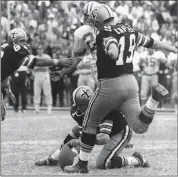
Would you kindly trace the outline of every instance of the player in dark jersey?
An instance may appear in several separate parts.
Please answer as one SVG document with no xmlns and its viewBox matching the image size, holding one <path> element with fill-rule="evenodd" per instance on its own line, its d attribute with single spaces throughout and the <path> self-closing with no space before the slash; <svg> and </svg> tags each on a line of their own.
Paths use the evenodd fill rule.
<svg viewBox="0 0 178 177">
<path fill-rule="evenodd" d="M 125 117 L 130 128 L 136 133 L 145 133 L 152 121 L 158 104 L 161 97 L 167 95 L 168 91 L 164 87 L 159 84 L 155 84 L 152 88 L 152 94 L 142 111 L 140 106 L 138 92 L 138 84 L 133 74 L 133 66 L 132 62 L 135 49 L 140 46 L 156 49 L 165 50 L 171 52 L 177 52 L 177 49 L 154 39 L 146 36 L 136 31 L 126 24 L 120 24 L 116 25 L 113 17 L 107 9 L 103 6 L 99 5 L 93 11 L 90 15 L 92 21 L 99 30 L 96 38 L 97 54 L 97 69 L 99 82 L 95 92 L 90 101 L 85 116 L 83 124 L 83 129 L 81 137 L 79 160 L 77 164 L 65 167 L 64 170 L 69 173 L 88 173 L 88 162 L 90 154 L 95 144 L 97 127 L 106 115 L 112 110 L 118 107 Z"/>
<path fill-rule="evenodd" d="M 132 132 L 123 116 L 117 108 L 110 113 L 106 116 L 97 128 L 97 138 L 95 143 L 98 145 L 104 145 L 104 146 L 99 155 L 96 161 L 97 168 L 101 169 L 105 169 L 118 168 L 126 166 L 131 166 L 148 167 L 148 162 L 137 152 L 134 153 L 132 157 L 120 157 L 119 155 L 124 148 L 128 145 L 132 136 Z M 73 93 L 73 101 L 74 103 L 70 110 L 71 116 L 77 123 L 77 125 L 73 127 L 72 131 L 67 135 L 63 142 L 61 146 L 55 150 L 52 154 L 44 159 L 35 162 L 35 165 L 42 166 L 54 166 L 58 165 L 58 159 L 60 164 L 61 159 L 59 159 L 60 153 L 62 148 L 66 145 L 70 147 L 75 153 L 77 156 L 79 152 L 79 139 L 82 129 L 82 125 L 84 117 L 89 101 L 93 92 L 91 88 L 87 86 L 79 86 Z M 125 163 L 121 162 L 125 161 Z"/>
<path fill-rule="evenodd" d="M 9 33 L 9 42 L 1 46 L 1 82 L 2 86 L 5 85 L 7 85 L 8 79 L 8 77 L 12 75 L 21 65 L 26 66 L 32 69 L 33 69 L 34 66 L 51 66 L 56 65 L 69 66 L 69 64 L 73 61 L 62 59 L 63 60 L 42 58 L 38 57 L 38 58 L 34 56 L 29 54 L 29 50 L 28 49 L 29 45 L 26 43 L 27 37 L 25 31 L 19 28 L 14 28 L 16 29 L 12 29 Z M 4 115 L 2 119 L 4 120 Z M 1 100 L 2 101 L 3 101 L 2 97 Z M 2 105 L 4 105 L 3 102 Z"/>
</svg>

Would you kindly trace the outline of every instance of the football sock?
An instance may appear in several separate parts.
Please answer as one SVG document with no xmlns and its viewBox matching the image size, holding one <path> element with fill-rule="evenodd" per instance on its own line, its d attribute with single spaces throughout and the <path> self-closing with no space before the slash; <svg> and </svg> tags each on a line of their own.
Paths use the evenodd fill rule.
<svg viewBox="0 0 178 177">
<path fill-rule="evenodd" d="M 150 97 L 147 102 L 145 106 L 149 109 L 152 110 L 156 110 L 157 106 L 158 106 L 159 102 L 154 100 L 152 97 Z"/>
<path fill-rule="evenodd" d="M 51 154 L 50 157 L 55 160 L 58 160 L 60 152 L 60 149 L 59 148 Z"/>
<path fill-rule="evenodd" d="M 155 114 L 155 111 L 159 103 L 159 102 L 156 101 L 151 98 L 153 97 L 150 97 L 147 102 L 145 106 L 143 108 L 139 116 L 139 118 L 142 122 L 146 124 L 150 124 L 152 121 Z"/>
<path fill-rule="evenodd" d="M 76 137 L 74 137 L 70 134 L 68 134 L 64 140 L 63 143 L 64 145 L 70 141 L 71 140 L 75 138 Z"/>
<path fill-rule="evenodd" d="M 95 144 L 96 139 L 96 135 L 93 135 L 82 132 L 80 146 L 80 154 L 79 156 L 81 161 L 88 161 L 90 157 L 91 152 Z"/>
<path fill-rule="evenodd" d="M 125 160 L 125 166 L 133 166 L 141 164 L 140 163 L 140 162 L 137 158 L 133 157 L 123 157 Z"/>
<path fill-rule="evenodd" d="M 140 164 L 140 162 L 137 158 L 133 157 L 125 157 L 115 156 L 111 159 L 111 163 L 109 167 L 111 169 L 116 168 L 120 168 L 128 166 L 135 166 Z"/>
</svg>

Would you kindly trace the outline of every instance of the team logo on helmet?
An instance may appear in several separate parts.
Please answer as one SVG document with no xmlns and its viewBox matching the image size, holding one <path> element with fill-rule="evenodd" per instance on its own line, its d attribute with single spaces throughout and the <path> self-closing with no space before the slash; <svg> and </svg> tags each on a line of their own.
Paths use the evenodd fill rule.
<svg viewBox="0 0 178 177">
<path fill-rule="evenodd" d="M 10 34 L 10 38 L 11 36 L 12 40 L 15 40 L 17 38 L 18 34 L 18 32 L 14 31 L 11 33 Z"/>
<path fill-rule="evenodd" d="M 88 99 L 90 98 L 90 95 L 87 93 L 91 90 L 85 90 L 87 91 L 83 90 L 82 89 L 83 93 L 81 94 L 81 98 Z"/>
<path fill-rule="evenodd" d="M 94 9 L 89 16 L 89 18 L 96 20 L 97 14 L 97 9 Z"/>
</svg>

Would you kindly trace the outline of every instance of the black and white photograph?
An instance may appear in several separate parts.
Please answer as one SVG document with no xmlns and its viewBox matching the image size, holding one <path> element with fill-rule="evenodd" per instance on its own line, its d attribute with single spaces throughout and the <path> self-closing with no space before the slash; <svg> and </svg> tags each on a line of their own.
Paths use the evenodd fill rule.
<svg viewBox="0 0 178 177">
<path fill-rule="evenodd" d="M 37 0 L 1 0 L 1 63 L 1 163 L 0 176 L 82 176 L 174 176 L 178 176 L 178 107 L 178 28 L 178 1 L 174 0 L 160 1 L 143 0 L 129 1 L 71 1 L 47 0 L 43 1 Z"/>
</svg>

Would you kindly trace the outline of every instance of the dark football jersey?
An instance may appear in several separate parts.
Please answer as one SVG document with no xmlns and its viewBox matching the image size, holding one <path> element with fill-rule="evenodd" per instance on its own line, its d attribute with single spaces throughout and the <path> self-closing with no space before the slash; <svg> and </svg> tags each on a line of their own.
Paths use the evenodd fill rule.
<svg viewBox="0 0 178 177">
<path fill-rule="evenodd" d="M 109 135 L 110 136 L 114 135 L 120 132 L 124 129 L 127 124 L 126 120 L 125 119 L 118 109 L 115 109 L 105 117 L 101 123 L 97 128 L 97 133 L 104 133 Z M 77 111 L 77 107 L 76 106 L 72 106 L 70 111 L 71 115 L 76 122 L 77 122 L 79 126 L 82 126 L 83 121 L 84 117 L 85 114 L 83 114 Z"/>
<path fill-rule="evenodd" d="M 131 28 L 130 26 L 122 23 L 120 23 L 116 25 L 112 25 L 104 26 L 103 28 L 99 30 L 96 38 L 97 56 L 98 79 L 107 78 L 113 78 L 123 74 L 129 73 L 133 73 L 133 66 L 132 62 L 134 53 L 136 46 L 140 46 L 149 47 L 151 39 L 151 38 L 145 36 Z M 106 47 L 104 42 L 106 38 L 110 38 L 108 37 L 112 37 L 117 40 L 119 45 L 119 49 L 118 58 L 115 60 L 111 58 L 107 55 L 105 51 L 105 47 Z"/>
<path fill-rule="evenodd" d="M 115 109 L 107 115 L 101 123 L 100 126 L 100 132 L 104 133 L 108 133 L 110 136 L 120 133 L 126 126 L 127 125 L 128 125 L 123 115 L 118 109 Z"/>
<path fill-rule="evenodd" d="M 37 59 L 31 58 L 29 57 L 29 53 L 27 48 L 26 47 L 15 44 L 3 44 L 1 47 L 1 82 L 3 81 L 10 76 L 22 65 L 26 66 L 30 68 L 33 68 L 35 64 L 36 60 Z"/>
</svg>

